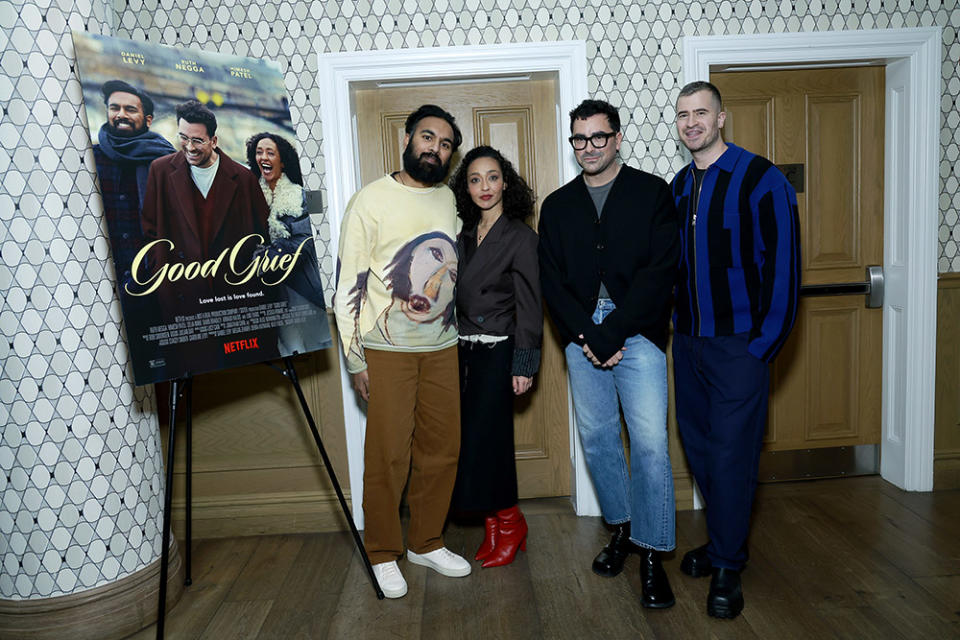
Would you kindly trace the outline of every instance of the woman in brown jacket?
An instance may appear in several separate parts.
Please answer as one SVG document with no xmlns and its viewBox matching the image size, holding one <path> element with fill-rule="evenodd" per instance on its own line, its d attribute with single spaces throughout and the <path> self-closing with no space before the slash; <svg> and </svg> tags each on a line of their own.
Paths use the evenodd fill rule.
<svg viewBox="0 0 960 640">
<path fill-rule="evenodd" d="M 458 240 L 459 266 L 456 303 L 460 337 L 461 413 L 461 448 L 452 508 L 460 511 L 485 514 L 485 538 L 475 557 L 487 568 L 511 563 L 519 549 L 525 549 L 527 525 L 518 507 L 517 479 L 514 455 L 513 398 L 528 391 L 539 366 L 542 331 L 542 307 L 540 291 L 536 233 L 522 221 L 533 213 L 534 194 L 510 163 L 495 149 L 482 145 L 467 153 L 451 182 L 463 228 Z"/>
</svg>

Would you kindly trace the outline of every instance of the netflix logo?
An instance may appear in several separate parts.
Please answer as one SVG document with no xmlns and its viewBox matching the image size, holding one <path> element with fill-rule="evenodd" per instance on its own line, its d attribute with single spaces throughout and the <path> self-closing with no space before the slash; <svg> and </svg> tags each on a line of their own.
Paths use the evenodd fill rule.
<svg viewBox="0 0 960 640">
<path fill-rule="evenodd" d="M 226 354 L 243 351 L 259 349 L 258 338 L 252 338 L 246 339 L 224 343 L 224 349 Z"/>
</svg>

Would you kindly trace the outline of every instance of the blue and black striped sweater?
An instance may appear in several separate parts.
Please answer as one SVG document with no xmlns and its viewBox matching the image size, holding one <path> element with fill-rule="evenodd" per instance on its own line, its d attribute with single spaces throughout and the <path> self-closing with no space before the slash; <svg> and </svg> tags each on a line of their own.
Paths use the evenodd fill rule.
<svg viewBox="0 0 960 640">
<path fill-rule="evenodd" d="M 749 352 L 765 361 L 771 361 L 784 344 L 796 319 L 801 267 L 796 193 L 784 176 L 770 161 L 729 143 L 727 149 L 703 174 L 702 179 L 694 179 L 693 163 L 682 169 L 673 179 L 671 187 L 681 224 L 681 251 L 674 321 L 675 331 L 686 335 L 710 337 L 750 332 Z"/>
</svg>

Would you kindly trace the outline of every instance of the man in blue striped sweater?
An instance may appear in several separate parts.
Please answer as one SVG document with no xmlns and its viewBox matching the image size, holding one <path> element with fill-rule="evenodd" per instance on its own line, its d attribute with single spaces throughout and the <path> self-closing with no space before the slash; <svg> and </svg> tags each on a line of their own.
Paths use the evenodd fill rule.
<svg viewBox="0 0 960 640">
<path fill-rule="evenodd" d="M 766 426 L 769 385 L 769 365 L 785 342 L 795 321 L 800 277 L 799 231 L 796 193 L 784 176 L 770 161 L 723 140 L 720 134 L 726 116 L 718 89 L 708 82 L 693 82 L 682 88 L 677 104 L 677 128 L 680 139 L 694 159 L 675 176 L 671 185 L 681 224 L 681 254 L 674 321 L 675 332 L 673 348 L 678 426 L 688 460 L 705 502 L 709 542 L 685 554 L 680 569 L 692 577 L 712 576 L 707 605 L 708 615 L 732 619 L 744 608 L 740 574 L 748 556 L 746 546 L 757 475 L 758 459 Z"/>
</svg>

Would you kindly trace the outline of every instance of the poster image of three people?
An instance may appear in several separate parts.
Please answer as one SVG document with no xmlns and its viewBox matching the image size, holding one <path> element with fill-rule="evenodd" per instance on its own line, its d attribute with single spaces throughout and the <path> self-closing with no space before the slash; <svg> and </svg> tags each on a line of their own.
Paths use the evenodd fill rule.
<svg viewBox="0 0 960 640">
<path fill-rule="evenodd" d="M 135 383 L 141 385 L 327 348 L 331 343 L 313 231 L 297 153 L 290 141 L 295 138 L 281 73 L 275 63 L 244 57 L 180 49 L 87 34 L 73 33 L 99 184 Z"/>
</svg>

